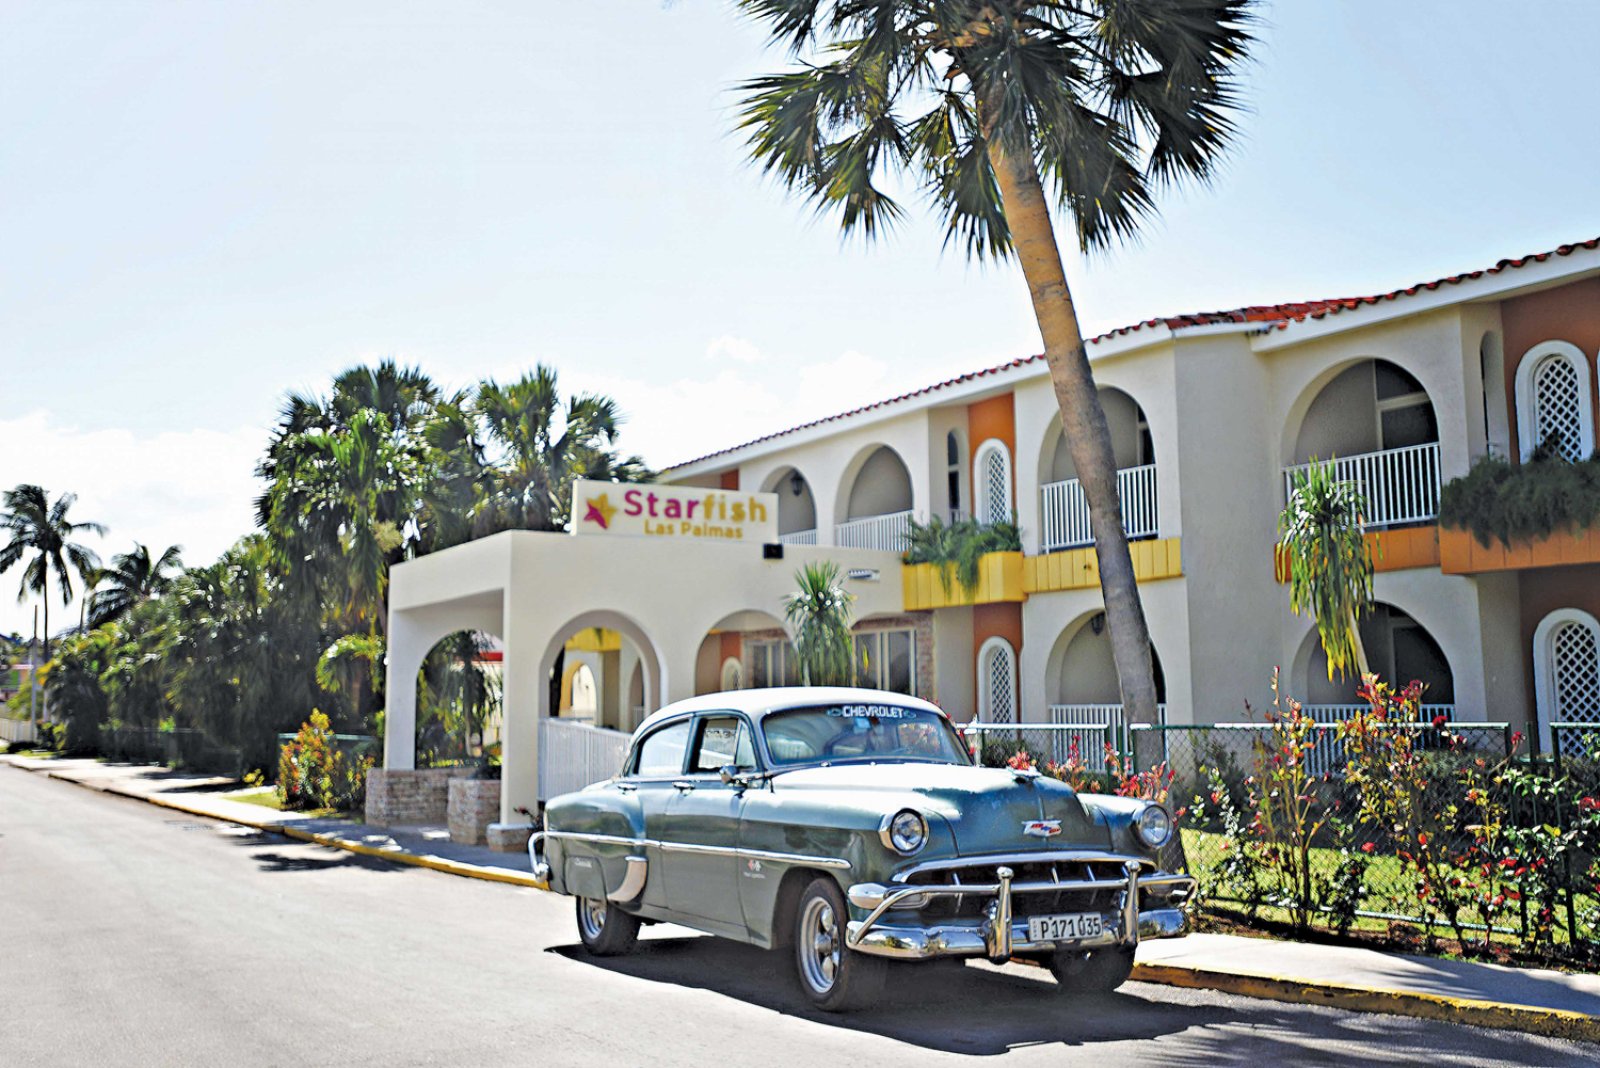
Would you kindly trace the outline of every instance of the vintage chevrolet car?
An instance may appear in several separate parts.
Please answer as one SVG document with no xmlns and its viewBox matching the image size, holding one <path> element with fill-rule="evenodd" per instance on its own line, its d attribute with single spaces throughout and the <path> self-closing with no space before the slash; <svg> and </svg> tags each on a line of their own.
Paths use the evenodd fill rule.
<svg viewBox="0 0 1600 1068">
<path fill-rule="evenodd" d="M 551 800 L 529 847 L 536 876 L 577 899 L 577 926 L 584 946 L 599 956 L 631 950 L 641 922 L 670 922 L 793 954 L 801 989 L 820 1009 L 837 1010 L 863 1003 L 881 984 L 887 962 L 952 957 L 1021 958 L 1048 964 L 1064 989 L 1107 992 L 1127 979 L 1138 939 L 1181 935 L 1193 878 L 1161 871 L 1157 860 L 1175 829 L 1170 815 L 1157 803 L 1111 796 L 1082 795 L 1036 772 L 976 767 L 946 714 L 927 702 L 880 691 L 836 688 L 778 688 L 718 693 L 671 705 L 650 716 L 635 733 L 624 769 L 618 777 Z"/>
</svg>

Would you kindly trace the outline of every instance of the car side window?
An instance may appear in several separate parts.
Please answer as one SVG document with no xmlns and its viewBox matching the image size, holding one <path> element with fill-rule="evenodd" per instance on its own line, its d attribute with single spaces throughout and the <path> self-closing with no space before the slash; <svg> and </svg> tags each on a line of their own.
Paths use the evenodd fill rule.
<svg viewBox="0 0 1600 1068">
<path fill-rule="evenodd" d="M 644 738 L 639 746 L 634 775 L 644 777 L 667 777 L 681 774 L 689 736 L 690 722 L 685 720 L 662 727 Z"/>
<path fill-rule="evenodd" d="M 740 771 L 756 770 L 756 761 L 753 742 L 748 724 L 740 717 L 732 715 L 702 716 L 700 732 L 689 770 L 696 773 L 713 773 L 730 764 Z"/>
</svg>

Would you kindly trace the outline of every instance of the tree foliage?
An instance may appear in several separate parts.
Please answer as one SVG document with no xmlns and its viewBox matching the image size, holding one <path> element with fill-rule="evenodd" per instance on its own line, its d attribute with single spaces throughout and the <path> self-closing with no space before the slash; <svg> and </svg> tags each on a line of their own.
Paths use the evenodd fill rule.
<svg viewBox="0 0 1600 1068">
<path fill-rule="evenodd" d="M 807 563 L 795 576 L 799 588 L 785 598 L 785 619 L 792 628 L 802 684 L 807 685 L 851 685 L 854 678 L 853 649 L 851 626 L 853 596 L 843 588 L 837 563 L 830 561 Z"/>
<path fill-rule="evenodd" d="M 1470 530 L 1486 548 L 1495 540 L 1505 543 L 1543 537 L 1559 531 L 1587 529 L 1600 525 L 1600 455 L 1574 464 L 1556 454 L 1516 465 L 1500 459 L 1487 459 L 1475 464 L 1469 473 L 1446 484 L 1441 493 L 1440 524 L 1446 527 Z"/>
</svg>

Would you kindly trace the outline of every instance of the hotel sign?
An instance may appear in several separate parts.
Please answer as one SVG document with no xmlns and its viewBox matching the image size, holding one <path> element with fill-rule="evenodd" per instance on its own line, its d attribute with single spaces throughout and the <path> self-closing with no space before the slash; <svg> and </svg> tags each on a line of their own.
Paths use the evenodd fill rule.
<svg viewBox="0 0 1600 1068">
<path fill-rule="evenodd" d="M 778 541 L 776 494 L 653 484 L 629 484 L 578 479 L 573 489 L 572 528 L 573 534 L 634 536 L 769 543 Z"/>
</svg>

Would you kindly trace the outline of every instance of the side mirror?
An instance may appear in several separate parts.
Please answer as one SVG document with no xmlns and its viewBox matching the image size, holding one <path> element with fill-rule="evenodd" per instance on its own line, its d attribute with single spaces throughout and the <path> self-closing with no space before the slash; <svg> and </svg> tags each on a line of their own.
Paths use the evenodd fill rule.
<svg viewBox="0 0 1600 1068">
<path fill-rule="evenodd" d="M 726 786 L 747 786 L 736 765 L 724 765 L 719 770 L 719 776 L 722 783 Z"/>
</svg>

